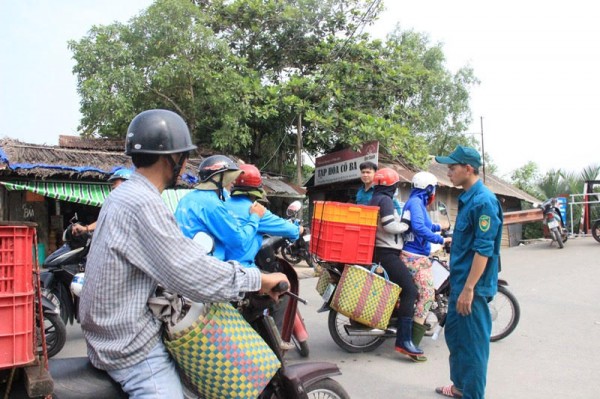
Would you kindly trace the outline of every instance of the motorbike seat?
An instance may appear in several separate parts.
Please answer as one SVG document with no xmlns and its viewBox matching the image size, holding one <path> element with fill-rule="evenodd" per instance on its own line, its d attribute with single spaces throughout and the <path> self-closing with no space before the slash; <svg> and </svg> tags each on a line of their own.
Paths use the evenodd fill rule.
<svg viewBox="0 0 600 399">
<path fill-rule="evenodd" d="M 128 397 L 122 390 L 119 384 L 114 381 L 105 371 L 95 368 L 91 363 L 87 357 L 79 357 L 75 358 L 53 359 L 49 360 L 49 371 L 54 383 L 54 397 L 62 399 L 79 399 L 92 398 L 96 399 L 107 398 L 126 398 Z"/>
</svg>

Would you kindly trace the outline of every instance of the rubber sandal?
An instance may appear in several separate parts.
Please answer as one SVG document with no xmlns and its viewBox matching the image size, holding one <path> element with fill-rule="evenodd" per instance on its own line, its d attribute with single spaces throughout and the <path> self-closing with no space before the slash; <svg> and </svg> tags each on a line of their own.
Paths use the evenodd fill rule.
<svg viewBox="0 0 600 399">
<path fill-rule="evenodd" d="M 424 362 L 428 360 L 426 356 L 422 355 L 409 355 L 409 358 L 413 361 L 418 363 L 420 362 Z"/>
<path fill-rule="evenodd" d="M 462 398 L 462 393 L 461 393 L 452 385 L 447 385 L 449 386 L 437 387 L 435 390 L 435 392 L 443 396 L 448 397 L 458 398 Z"/>
</svg>

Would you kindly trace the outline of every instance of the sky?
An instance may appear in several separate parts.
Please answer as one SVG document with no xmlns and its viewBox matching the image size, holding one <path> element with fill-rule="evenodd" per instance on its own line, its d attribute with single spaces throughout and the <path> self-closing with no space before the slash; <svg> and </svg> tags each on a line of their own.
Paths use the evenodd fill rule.
<svg viewBox="0 0 600 399">
<path fill-rule="evenodd" d="M 600 91 L 600 13 L 591 1 L 573 0 L 567 2 L 530 0 L 494 2 L 475 0 L 420 0 L 383 0 L 386 8 L 374 26 L 365 29 L 375 37 L 383 38 L 398 25 L 403 30 L 411 29 L 428 35 L 432 44 L 441 43 L 446 57 L 446 67 L 452 72 L 469 65 L 481 83 L 471 90 L 472 125 L 468 131 L 481 142 L 482 130 L 485 151 L 497 167 L 499 176 L 508 178 L 511 172 L 531 161 L 537 163 L 540 173 L 557 168 L 577 173 L 589 165 L 600 165 L 599 103 Z M 105 25 L 115 21 L 126 22 L 150 4 L 152 0 L 19 0 L 0 3 L 0 137 L 12 137 L 28 143 L 57 145 L 60 134 L 76 135 L 80 118 L 76 76 L 72 74 L 74 62 L 66 41 L 81 39 L 93 25 Z"/>
</svg>

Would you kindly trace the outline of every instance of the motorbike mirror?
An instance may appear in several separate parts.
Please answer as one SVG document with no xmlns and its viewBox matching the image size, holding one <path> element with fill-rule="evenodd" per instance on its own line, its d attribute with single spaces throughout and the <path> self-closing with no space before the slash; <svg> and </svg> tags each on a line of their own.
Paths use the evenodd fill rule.
<svg viewBox="0 0 600 399">
<path fill-rule="evenodd" d="M 289 217 L 293 216 L 299 212 L 302 207 L 302 203 L 300 201 L 296 200 L 291 203 L 286 210 L 286 213 L 288 217 Z"/>
<path fill-rule="evenodd" d="M 214 239 L 208 234 L 204 232 L 199 232 L 193 237 L 193 241 L 196 242 L 206 250 L 207 254 L 211 254 L 213 252 L 214 248 Z"/>
<path fill-rule="evenodd" d="M 440 213 L 441 214 L 445 216 L 447 215 L 447 208 L 445 203 L 440 201 L 438 201 L 437 206 L 438 206 L 438 210 Z"/>
</svg>

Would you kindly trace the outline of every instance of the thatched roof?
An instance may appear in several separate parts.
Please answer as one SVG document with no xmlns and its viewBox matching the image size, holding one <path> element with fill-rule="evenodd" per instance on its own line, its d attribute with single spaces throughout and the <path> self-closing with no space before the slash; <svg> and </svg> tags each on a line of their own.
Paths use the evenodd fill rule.
<svg viewBox="0 0 600 399">
<path fill-rule="evenodd" d="M 58 146 L 31 144 L 8 138 L 2 138 L 0 142 L 0 177 L 27 177 L 36 179 L 61 178 L 96 181 L 105 179 L 115 167 L 131 167 L 130 157 L 125 156 L 122 150 L 120 152 L 101 150 L 102 146 L 99 141 L 98 145 L 85 148 L 65 148 Z"/>
<path fill-rule="evenodd" d="M 106 180 L 113 170 L 119 167 L 132 168 L 131 157 L 124 155 L 124 141 L 118 140 L 81 138 L 77 136 L 60 136 L 58 146 L 41 145 L 26 143 L 6 137 L 0 140 L 0 179 L 5 180 L 31 179 L 36 180 L 72 180 L 96 182 Z M 267 193 L 295 197 L 304 195 L 304 189 L 289 183 L 279 177 L 263 174 L 263 181 Z M 190 177 L 195 177 L 200 163 L 204 157 L 216 154 L 214 150 L 201 146 L 187 163 L 186 172 Z M 231 157 L 237 162 L 244 162 L 236 158 Z"/>
</svg>

